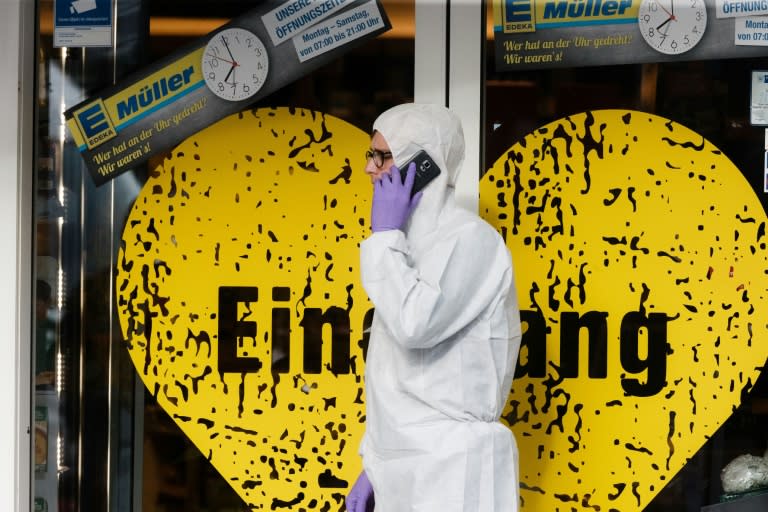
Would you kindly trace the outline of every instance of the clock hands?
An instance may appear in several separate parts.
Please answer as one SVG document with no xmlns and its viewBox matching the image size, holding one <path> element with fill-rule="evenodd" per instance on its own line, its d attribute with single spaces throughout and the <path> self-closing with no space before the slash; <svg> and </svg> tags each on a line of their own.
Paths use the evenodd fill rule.
<svg viewBox="0 0 768 512">
<path fill-rule="evenodd" d="M 681 5 L 680 0 L 640 0 L 638 15 L 638 23 L 642 37 L 656 51 L 670 55 L 678 55 L 693 49 L 701 40 L 706 29 L 707 15 L 705 0 L 686 0 Z"/>
<path fill-rule="evenodd" d="M 656 2 L 659 7 L 671 18 L 674 18 L 674 0 L 670 0 L 670 6 L 672 10 L 672 12 L 671 12 L 664 7 L 660 2 Z"/>
<path fill-rule="evenodd" d="M 209 57 L 223 61 L 231 65 L 235 65 L 237 63 L 226 59 L 210 53 L 207 53 L 206 56 Z"/>
<path fill-rule="evenodd" d="M 232 65 L 229 71 L 224 79 L 224 82 L 227 83 L 229 78 L 233 73 L 235 69 L 239 65 L 233 56 L 227 42 L 226 38 L 222 35 L 221 39 L 231 59 L 231 63 Z"/>
<path fill-rule="evenodd" d="M 235 62 L 234 61 L 229 71 L 224 79 L 225 84 L 227 82 L 228 82 L 229 77 L 232 75 L 235 69 L 235 68 L 239 65 Z"/>
<path fill-rule="evenodd" d="M 668 16 L 668 18 L 655 28 L 660 32 L 660 29 L 672 21 L 678 21 L 674 14 L 674 0 L 670 0 L 670 6 L 671 12 L 664 7 L 661 3 L 657 3 Z M 667 28 L 667 32 L 663 32 L 666 37 L 669 28 Z"/>
<path fill-rule="evenodd" d="M 229 78 L 230 74 L 232 75 L 232 79 L 231 86 L 234 91 L 237 87 L 235 68 L 237 66 L 233 66 L 232 68 L 225 78 L 224 82 L 228 84 L 227 79 Z"/>
<path fill-rule="evenodd" d="M 226 101 L 238 101 L 251 97 L 263 86 L 268 73 L 269 57 L 261 40 L 254 34 L 246 29 L 238 28 L 227 28 L 216 34 L 206 44 L 201 63 L 204 73 L 203 77 L 206 85 L 213 94 Z"/>
<path fill-rule="evenodd" d="M 222 35 L 221 39 L 224 45 L 224 46 L 233 62 L 236 66 L 236 62 L 230 50 L 225 37 L 223 36 Z"/>
</svg>

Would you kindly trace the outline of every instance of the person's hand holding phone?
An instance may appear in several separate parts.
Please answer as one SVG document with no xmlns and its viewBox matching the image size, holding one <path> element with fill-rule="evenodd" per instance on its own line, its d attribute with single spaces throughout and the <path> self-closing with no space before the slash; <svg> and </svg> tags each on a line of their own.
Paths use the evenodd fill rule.
<svg viewBox="0 0 768 512">
<path fill-rule="evenodd" d="M 384 174 L 374 182 L 374 190 L 372 203 L 371 226 L 373 232 L 392 230 L 400 230 L 420 201 L 423 192 L 416 193 L 412 198 L 411 194 L 416 172 L 416 165 L 412 162 L 408 168 L 403 181 L 399 170 L 396 166 L 392 166 L 389 173 Z"/>
<path fill-rule="evenodd" d="M 416 172 L 413 187 L 411 193 L 414 195 L 423 189 L 434 179 L 441 173 L 440 169 L 425 150 L 419 150 L 408 162 L 403 164 L 403 168 L 400 172 L 404 179 L 407 170 L 413 162 L 416 166 Z"/>
</svg>

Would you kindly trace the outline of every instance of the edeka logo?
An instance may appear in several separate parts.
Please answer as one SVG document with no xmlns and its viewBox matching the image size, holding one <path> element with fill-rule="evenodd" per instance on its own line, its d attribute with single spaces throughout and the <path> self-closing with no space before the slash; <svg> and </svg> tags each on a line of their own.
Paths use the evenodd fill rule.
<svg viewBox="0 0 768 512">
<path fill-rule="evenodd" d="M 139 376 L 164 409 L 252 510 L 337 510 L 361 468 L 357 452 L 364 426 L 363 350 L 371 306 L 359 282 L 359 243 L 369 234 L 370 182 L 364 172 L 363 152 L 369 145 L 369 134 L 334 117 L 300 109 L 251 110 L 225 118 L 180 144 L 150 177 L 135 202 L 124 227 L 116 280 L 119 315 L 125 341 Z"/>
<path fill-rule="evenodd" d="M 176 117 L 176 113 L 180 112 L 183 106 L 177 108 L 172 106 L 186 95 L 204 85 L 199 67 L 200 58 L 204 49 L 195 50 L 153 73 L 127 86 L 122 87 L 111 95 L 88 103 L 74 112 L 72 118 L 68 119 L 67 124 L 72 133 L 75 144 L 82 150 L 86 147 L 92 149 L 113 138 L 128 126 L 159 110 L 172 107 L 167 117 Z"/>
<path fill-rule="evenodd" d="M 503 33 L 520 33 L 533 32 L 540 28 L 544 29 L 568 26 L 581 26 L 599 24 L 631 23 L 636 22 L 639 2 L 631 0 L 501 0 L 495 8 L 501 10 L 494 15 L 501 17 Z"/>
<path fill-rule="evenodd" d="M 501 2 L 503 25 L 503 31 L 507 33 L 531 32 L 535 30 L 534 15 L 534 0 L 504 0 Z"/>
<path fill-rule="evenodd" d="M 509 149 L 483 177 L 480 187 L 482 215 L 502 232 L 513 255 L 524 329 L 520 360 L 509 406 L 503 415 L 515 432 L 520 452 L 523 511 L 641 511 L 727 419 L 759 375 L 768 355 L 768 262 L 766 258 L 766 213 L 742 174 L 724 154 L 698 134 L 670 120 L 641 112 L 608 110 L 573 115 L 537 129 Z"/>
<path fill-rule="evenodd" d="M 109 116 L 102 100 L 98 99 L 75 111 L 73 117 L 76 119 L 78 127 L 89 149 L 91 149 L 116 136 L 117 133 Z"/>
</svg>

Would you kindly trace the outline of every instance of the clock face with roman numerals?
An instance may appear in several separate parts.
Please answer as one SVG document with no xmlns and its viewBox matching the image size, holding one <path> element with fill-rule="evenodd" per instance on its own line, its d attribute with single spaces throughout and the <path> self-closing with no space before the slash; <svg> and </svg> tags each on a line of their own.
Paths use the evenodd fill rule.
<svg viewBox="0 0 768 512">
<path fill-rule="evenodd" d="M 640 5 L 638 13 L 638 24 L 641 34 L 646 42 L 656 51 L 670 55 L 678 55 L 693 49 L 700 41 L 704 35 L 707 24 L 707 13 L 704 0 L 643 0 Z"/>
<path fill-rule="evenodd" d="M 260 90 L 266 81 L 269 69 L 269 59 L 266 48 L 260 38 L 248 30 L 240 28 L 228 28 L 213 35 L 206 45 L 202 57 L 202 71 L 205 82 L 211 91 L 218 97 L 231 101 L 241 101 L 252 97 Z"/>
</svg>

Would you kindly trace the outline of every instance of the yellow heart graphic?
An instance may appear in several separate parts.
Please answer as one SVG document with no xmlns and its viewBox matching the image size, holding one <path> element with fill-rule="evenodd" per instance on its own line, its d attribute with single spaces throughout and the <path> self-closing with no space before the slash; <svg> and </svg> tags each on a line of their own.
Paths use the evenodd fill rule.
<svg viewBox="0 0 768 512">
<path fill-rule="evenodd" d="M 121 325 L 130 356 L 142 380 L 168 414 L 252 509 L 337 510 L 361 466 L 357 450 L 364 426 L 363 366 L 364 322 L 371 307 L 358 281 L 359 242 L 368 234 L 370 183 L 362 170 L 370 135 L 336 118 L 302 109 L 259 109 L 229 117 L 185 141 L 151 175 L 134 204 L 124 229 L 116 281 Z"/>
<path fill-rule="evenodd" d="M 768 265 L 766 261 L 766 215 L 756 195 L 734 164 L 706 139 L 680 124 L 651 114 L 620 110 L 601 110 L 569 116 L 538 129 L 510 148 L 492 167 L 481 181 L 481 213 L 504 234 L 514 259 L 522 316 L 527 328 L 509 407 L 504 413 L 519 442 L 523 510 L 543 511 L 602 510 L 641 511 L 729 416 L 758 377 L 768 355 L 765 337 L 768 324 Z"/>
<path fill-rule="evenodd" d="M 767 353 L 759 342 L 766 329 L 765 213 L 738 169 L 707 140 L 674 122 L 639 112 L 599 111 L 563 119 L 533 132 L 498 161 L 481 182 L 482 211 L 505 235 L 516 263 L 519 294 L 527 327 L 518 376 L 504 416 L 516 433 L 521 453 L 520 468 L 525 510 L 641 510 L 731 412 L 758 375 Z M 128 349 L 139 374 L 155 398 L 252 509 L 336 509 L 360 468 L 357 448 L 364 424 L 363 351 L 371 308 L 358 282 L 358 244 L 368 232 L 369 182 L 360 170 L 369 135 L 335 118 L 296 108 L 251 111 L 225 119 L 182 144 L 151 176 L 134 205 L 124 230 L 117 280 L 120 319 Z"/>
</svg>

